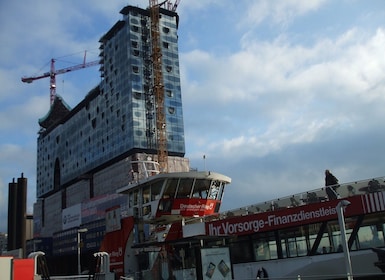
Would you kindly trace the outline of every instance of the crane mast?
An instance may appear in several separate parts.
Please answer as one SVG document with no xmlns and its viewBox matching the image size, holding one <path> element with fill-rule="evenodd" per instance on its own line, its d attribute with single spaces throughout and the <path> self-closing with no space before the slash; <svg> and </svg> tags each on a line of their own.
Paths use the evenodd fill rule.
<svg viewBox="0 0 385 280">
<path fill-rule="evenodd" d="M 99 61 L 86 62 L 86 53 L 85 53 L 83 62 L 84 63 L 73 66 L 57 70 L 55 70 L 55 59 L 51 59 L 51 62 L 50 71 L 38 76 L 24 77 L 21 78 L 22 82 L 27 83 L 31 83 L 36 80 L 49 77 L 50 79 L 50 105 L 52 106 L 53 103 L 55 99 L 56 93 L 56 75 L 61 74 L 67 73 L 73 71 L 89 67 L 98 65 Z"/>
<path fill-rule="evenodd" d="M 161 172 L 168 172 L 168 161 L 167 138 L 166 120 L 165 115 L 164 103 L 165 103 L 162 66 L 162 56 L 160 34 L 160 26 L 159 22 L 160 14 L 160 6 L 163 5 L 170 11 L 175 12 L 180 1 L 181 0 L 176 0 L 173 4 L 171 0 L 166 0 L 159 4 L 157 0 L 149 0 L 149 4 L 151 25 L 151 32 L 152 54 L 153 82 L 152 91 L 155 98 L 156 114 L 156 126 L 157 148 L 158 161 L 159 163 Z"/>
<path fill-rule="evenodd" d="M 163 84 L 162 61 L 162 56 L 160 39 L 159 20 L 160 13 L 159 10 L 160 5 L 159 5 L 157 0 L 150 0 L 149 4 L 150 6 L 151 32 L 152 54 L 153 82 L 152 90 L 155 97 L 156 109 L 156 126 L 157 148 L 158 161 L 159 163 L 161 172 L 168 172 L 168 162 L 167 139 L 167 135 L 165 115 L 164 106 L 164 88 Z"/>
</svg>

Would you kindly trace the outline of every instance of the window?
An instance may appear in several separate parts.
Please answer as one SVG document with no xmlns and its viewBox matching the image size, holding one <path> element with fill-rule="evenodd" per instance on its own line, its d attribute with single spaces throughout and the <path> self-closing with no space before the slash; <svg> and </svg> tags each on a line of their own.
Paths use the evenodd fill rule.
<svg viewBox="0 0 385 280">
<path fill-rule="evenodd" d="M 139 27 L 134 25 L 131 25 L 131 30 L 135 32 L 138 32 L 139 31 Z"/>
<path fill-rule="evenodd" d="M 192 186 L 194 179 L 190 178 L 184 178 L 186 179 L 181 179 L 179 185 L 177 193 L 177 197 L 180 198 L 182 198 L 189 197 L 191 192 Z"/>
<path fill-rule="evenodd" d="M 163 183 L 163 181 L 159 181 L 157 182 L 152 185 L 151 186 L 151 199 L 152 201 L 157 200 L 160 198 L 160 194 L 162 189 Z"/>
<path fill-rule="evenodd" d="M 178 183 L 179 180 L 177 179 L 168 179 L 167 182 L 165 190 L 163 196 L 163 198 L 173 198 L 175 195 L 176 190 Z"/>
<path fill-rule="evenodd" d="M 210 185 L 210 181 L 209 180 L 201 179 L 196 179 L 194 186 L 192 198 L 193 197 L 206 199 L 209 189 Z"/>
<path fill-rule="evenodd" d="M 175 112 L 175 108 L 173 107 L 168 107 L 168 111 L 170 114 L 174 114 Z"/>
<path fill-rule="evenodd" d="M 150 202 L 150 186 L 145 186 L 143 189 L 143 203 L 147 203 Z"/>
<path fill-rule="evenodd" d="M 240 263 L 251 262 L 253 259 L 253 255 L 251 243 L 248 236 L 243 236 L 245 237 L 239 237 L 235 240 L 229 244 L 229 247 L 231 252 L 230 257 L 231 255 L 231 262 L 234 263 Z"/>
<path fill-rule="evenodd" d="M 260 234 L 259 233 L 258 238 L 254 238 L 253 244 L 255 259 L 256 261 L 263 260 L 278 259 L 277 246 L 275 239 L 273 235 L 268 236 L 270 234 L 268 233 L 265 234 Z"/>
<path fill-rule="evenodd" d="M 132 69 L 133 72 L 135 73 L 139 73 L 139 67 L 137 66 L 133 66 Z"/>
</svg>

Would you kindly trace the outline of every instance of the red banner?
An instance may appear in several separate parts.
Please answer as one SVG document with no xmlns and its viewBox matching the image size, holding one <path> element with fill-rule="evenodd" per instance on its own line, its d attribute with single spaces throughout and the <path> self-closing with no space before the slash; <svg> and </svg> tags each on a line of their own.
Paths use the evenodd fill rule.
<svg viewBox="0 0 385 280">
<path fill-rule="evenodd" d="M 260 232 L 264 232 L 284 228 L 293 227 L 305 224 L 315 223 L 324 221 L 338 219 L 336 207 L 339 201 L 338 199 L 326 202 L 310 204 L 297 207 L 283 209 L 241 216 L 230 217 L 225 219 L 209 222 L 206 223 L 206 234 L 211 236 L 232 235 L 245 235 Z M 385 210 L 384 193 L 374 193 L 365 195 L 346 198 L 352 204 L 345 209 L 345 217 Z"/>
</svg>

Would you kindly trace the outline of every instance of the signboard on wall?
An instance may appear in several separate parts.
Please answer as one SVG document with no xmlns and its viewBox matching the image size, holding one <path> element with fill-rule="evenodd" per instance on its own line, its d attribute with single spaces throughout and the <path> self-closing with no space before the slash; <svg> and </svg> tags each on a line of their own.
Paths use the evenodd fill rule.
<svg viewBox="0 0 385 280">
<path fill-rule="evenodd" d="M 121 228 L 121 217 L 120 208 L 121 207 L 117 206 L 106 210 L 106 232 L 110 232 L 114 231 L 122 229 Z"/>
<path fill-rule="evenodd" d="M 81 220 L 81 204 L 78 204 L 74 205 L 65 209 L 63 209 L 62 214 L 62 230 L 70 229 L 71 228 L 80 226 L 82 221 Z"/>
<path fill-rule="evenodd" d="M 209 280 L 218 280 L 227 279 L 231 280 L 232 278 L 231 266 L 229 248 L 226 247 L 222 248 L 211 248 L 201 249 L 202 271 L 203 279 Z"/>
</svg>

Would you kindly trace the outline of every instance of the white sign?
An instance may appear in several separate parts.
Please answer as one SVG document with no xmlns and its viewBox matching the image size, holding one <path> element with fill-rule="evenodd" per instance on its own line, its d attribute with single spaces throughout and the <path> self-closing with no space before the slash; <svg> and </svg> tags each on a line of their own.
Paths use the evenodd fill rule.
<svg viewBox="0 0 385 280">
<path fill-rule="evenodd" d="M 63 210 L 62 213 L 62 230 L 71 229 L 69 228 L 78 227 L 81 225 L 81 204 L 77 204 Z"/>
</svg>

